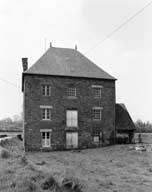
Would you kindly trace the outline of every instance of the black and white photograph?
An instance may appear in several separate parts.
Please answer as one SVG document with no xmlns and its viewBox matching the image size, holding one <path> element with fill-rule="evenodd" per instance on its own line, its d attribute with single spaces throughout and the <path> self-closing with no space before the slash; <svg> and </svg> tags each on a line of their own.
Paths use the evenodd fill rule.
<svg viewBox="0 0 152 192">
<path fill-rule="evenodd" d="M 133 192 L 152 192 L 152 187 L 152 68 L 152 1 L 148 0 L 10 0 L 0 0 L 0 192 Z"/>
</svg>

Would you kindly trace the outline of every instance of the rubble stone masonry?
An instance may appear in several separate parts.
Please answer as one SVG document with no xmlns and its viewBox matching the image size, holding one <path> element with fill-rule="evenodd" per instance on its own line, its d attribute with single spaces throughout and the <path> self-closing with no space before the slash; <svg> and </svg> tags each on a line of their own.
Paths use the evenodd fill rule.
<svg viewBox="0 0 152 192">
<path fill-rule="evenodd" d="M 66 149 L 66 132 L 74 131 L 78 132 L 78 148 L 84 148 L 95 147 L 92 136 L 94 131 L 101 131 L 103 137 L 102 141 L 102 145 L 105 145 L 114 142 L 115 128 L 115 81 L 113 80 L 96 79 L 72 77 L 66 77 L 52 76 L 42 75 L 24 74 L 24 85 L 23 83 L 24 95 L 24 141 L 25 151 L 39 150 L 43 150 L 41 142 L 41 134 L 40 130 L 45 129 L 51 129 L 51 147 L 46 150 L 62 150 Z M 68 128 L 66 125 L 66 109 L 74 109 L 78 111 L 78 127 L 74 128 Z M 40 106 L 51 106 L 51 120 L 42 120 L 41 110 Z M 92 111 L 93 107 L 102 107 L 102 117 L 101 121 L 94 121 Z M 101 85 L 102 87 L 101 98 L 96 99 L 93 95 L 93 90 L 92 85 Z M 43 96 L 41 86 L 43 84 L 49 84 L 51 87 L 51 96 Z M 75 98 L 68 98 L 67 93 L 67 88 L 71 86 L 75 87 L 77 95 Z"/>
</svg>

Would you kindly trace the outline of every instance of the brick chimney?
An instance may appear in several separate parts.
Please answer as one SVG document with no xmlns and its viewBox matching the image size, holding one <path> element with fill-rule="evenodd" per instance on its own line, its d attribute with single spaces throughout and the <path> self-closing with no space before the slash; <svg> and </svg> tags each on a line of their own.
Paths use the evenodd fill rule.
<svg viewBox="0 0 152 192">
<path fill-rule="evenodd" d="M 22 58 L 22 60 L 23 72 L 27 70 L 28 68 L 28 58 Z"/>
</svg>

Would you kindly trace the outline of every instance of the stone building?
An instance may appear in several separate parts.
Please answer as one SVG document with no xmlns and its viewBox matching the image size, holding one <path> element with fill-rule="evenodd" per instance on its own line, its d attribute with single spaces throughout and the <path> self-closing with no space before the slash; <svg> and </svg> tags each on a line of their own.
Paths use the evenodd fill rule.
<svg viewBox="0 0 152 192">
<path fill-rule="evenodd" d="M 23 69 L 22 80 L 22 86 L 24 105 L 24 143 L 25 151 L 34 150 L 60 150 L 78 148 L 86 148 L 100 146 L 114 142 L 115 136 L 115 81 L 116 79 L 104 71 L 83 55 L 76 49 L 58 48 L 50 46 L 50 47 L 36 63 L 28 69 L 28 63 L 27 58 L 22 58 Z"/>
</svg>

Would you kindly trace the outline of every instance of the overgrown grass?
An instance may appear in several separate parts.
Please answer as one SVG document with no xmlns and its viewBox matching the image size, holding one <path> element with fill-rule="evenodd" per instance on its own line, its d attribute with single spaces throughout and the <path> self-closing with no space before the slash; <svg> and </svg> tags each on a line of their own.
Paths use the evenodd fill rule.
<svg viewBox="0 0 152 192">
<path fill-rule="evenodd" d="M 133 192 L 142 191 L 151 192 L 152 186 L 151 182 L 152 154 L 152 146 L 146 144 L 145 147 L 149 150 L 143 151 L 136 151 L 134 145 L 120 145 L 94 149 L 81 150 L 79 153 L 70 151 L 62 152 L 51 152 L 43 153 L 39 152 L 31 153 L 24 153 L 20 145 L 22 145 L 21 140 L 13 139 L 11 144 L 11 141 L 3 143 L 3 149 L 7 150 L 10 154 L 9 158 L 0 158 L 0 192 L 52 192 L 102 192 L 121 192 L 119 191 L 128 192 L 128 191 Z"/>
</svg>

